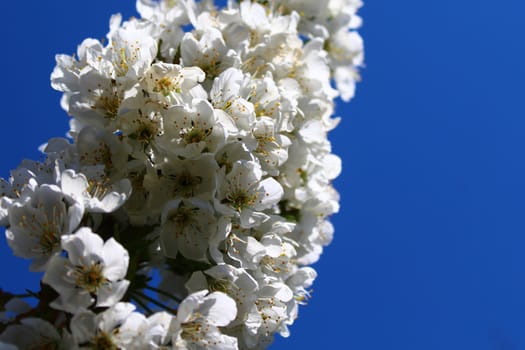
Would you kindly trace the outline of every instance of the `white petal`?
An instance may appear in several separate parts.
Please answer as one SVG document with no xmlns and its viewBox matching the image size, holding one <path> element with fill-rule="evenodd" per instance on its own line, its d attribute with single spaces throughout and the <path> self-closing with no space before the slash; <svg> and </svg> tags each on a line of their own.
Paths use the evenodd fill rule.
<svg viewBox="0 0 525 350">
<path fill-rule="evenodd" d="M 256 207 L 257 209 L 262 208 L 267 208 L 279 202 L 283 196 L 284 192 L 282 186 L 274 178 L 268 178 L 260 182 L 260 188 L 265 193 L 261 201 Z"/>
<path fill-rule="evenodd" d="M 88 341 L 92 339 L 96 332 L 95 315 L 92 311 L 85 311 L 81 312 L 74 315 L 70 323 L 71 331 L 78 343 L 83 343 Z"/>
<path fill-rule="evenodd" d="M 129 255 L 126 249 L 119 243 L 113 238 L 111 238 L 105 242 L 102 253 L 104 268 L 103 273 L 106 278 L 112 281 L 116 281 L 125 277 L 126 275 L 129 262 Z"/>
<path fill-rule="evenodd" d="M 61 178 L 61 186 L 62 190 L 65 194 L 70 196 L 76 200 L 80 200 L 84 197 L 84 193 L 88 186 L 88 182 L 84 174 L 80 174 L 82 173 L 76 174 L 73 170 L 69 169 L 63 172 Z"/>
<path fill-rule="evenodd" d="M 77 228 L 81 221 L 84 214 L 84 208 L 83 204 L 79 202 L 75 202 L 74 204 L 69 207 L 68 212 L 69 219 L 69 223 L 68 232 L 72 232 Z"/>
<path fill-rule="evenodd" d="M 130 283 L 128 280 L 122 280 L 122 281 L 106 284 L 105 284 L 97 290 L 97 300 L 96 307 L 107 307 L 112 306 L 116 304 L 121 300 L 125 293 Z"/>
<path fill-rule="evenodd" d="M 71 235 L 66 235 L 62 237 L 62 248 L 67 251 L 69 260 L 75 265 L 84 265 L 87 263 L 95 262 L 96 257 L 101 258 L 103 247 L 104 243 L 102 239 L 99 235 L 92 232 L 90 228 L 86 227 L 82 227 L 73 234 Z M 90 256 L 89 261 L 86 261 L 86 257 Z"/>
<path fill-rule="evenodd" d="M 204 302 L 204 297 L 208 294 L 208 290 L 203 290 L 196 292 L 189 295 L 183 300 L 179 306 L 177 313 L 177 321 L 181 323 L 187 322 L 191 316 L 194 310 L 195 310 Z"/>
<path fill-rule="evenodd" d="M 341 159 L 337 156 L 333 154 L 329 154 L 324 157 L 323 161 L 324 165 L 324 172 L 327 178 L 327 179 L 332 180 L 336 178 L 341 172 L 342 167 L 341 163 Z"/>
<path fill-rule="evenodd" d="M 231 298 L 225 294 L 220 292 L 213 292 L 206 297 L 206 299 L 214 301 L 214 304 L 210 307 L 208 311 L 207 318 L 213 325 L 221 327 L 222 326 L 226 326 L 235 319 L 237 313 L 237 309 L 235 301 Z"/>
<path fill-rule="evenodd" d="M 109 333 L 115 329 L 118 326 L 123 323 L 126 318 L 135 310 L 135 306 L 133 304 L 125 302 L 121 302 L 113 306 L 109 309 L 104 312 L 100 317 L 99 328 L 107 333 Z"/>
</svg>

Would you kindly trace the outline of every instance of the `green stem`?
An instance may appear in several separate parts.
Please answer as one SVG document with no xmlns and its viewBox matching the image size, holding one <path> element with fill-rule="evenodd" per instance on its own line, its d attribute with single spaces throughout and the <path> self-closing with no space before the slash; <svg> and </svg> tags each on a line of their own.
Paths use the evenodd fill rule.
<svg viewBox="0 0 525 350">
<path fill-rule="evenodd" d="M 146 303 L 145 303 L 141 300 L 140 300 L 138 296 L 132 296 L 131 299 L 135 302 L 149 315 L 153 314 L 153 311 L 148 307 Z"/>
<path fill-rule="evenodd" d="M 11 293 L 10 298 L 27 298 L 31 297 L 38 298 L 38 295 L 37 295 L 33 293 L 28 293 L 24 294 L 12 294 Z"/>
<path fill-rule="evenodd" d="M 141 292 L 136 291 L 132 293 L 135 297 L 139 297 L 157 306 L 166 311 L 172 312 L 173 314 L 174 310 L 165 305 L 158 301 L 153 298 L 152 298 Z"/>
<path fill-rule="evenodd" d="M 158 293 L 159 294 L 167 297 L 177 302 L 178 303 L 180 303 L 182 300 L 178 298 L 174 295 L 169 293 L 169 292 L 153 287 L 148 285 L 147 284 L 144 288 Z"/>
</svg>

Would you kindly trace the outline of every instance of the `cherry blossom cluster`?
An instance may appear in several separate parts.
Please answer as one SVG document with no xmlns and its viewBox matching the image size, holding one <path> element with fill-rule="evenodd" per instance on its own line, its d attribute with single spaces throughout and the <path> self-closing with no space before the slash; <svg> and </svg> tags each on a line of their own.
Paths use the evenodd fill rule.
<svg viewBox="0 0 525 350">
<path fill-rule="evenodd" d="M 0 224 L 6 227 L 6 239 L 14 255 L 31 261 L 30 270 L 42 273 L 41 290 L 28 293 L 39 302 L 31 307 L 18 296 L 0 290 L 0 348 L 5 349 L 266 349 L 276 333 L 286 337 L 298 313 L 298 306 L 307 302 L 316 273 L 310 265 L 317 261 L 334 233 L 329 217 L 338 211 L 339 198 L 331 183 L 341 171 L 341 159 L 332 153 L 327 135 L 340 121 L 333 117 L 335 97 L 350 101 L 363 57 L 363 43 L 358 33 L 360 0 L 305 0 L 231 1 L 222 9 L 211 1 L 175 0 L 137 0 L 138 17 L 123 21 L 120 15 L 112 16 L 106 40 L 85 39 L 74 56 L 58 55 L 51 77 L 52 87 L 63 93 L 61 105 L 70 117 L 68 138 L 53 138 L 40 148 L 46 158 L 40 162 L 25 160 L 0 185 Z"/>
</svg>

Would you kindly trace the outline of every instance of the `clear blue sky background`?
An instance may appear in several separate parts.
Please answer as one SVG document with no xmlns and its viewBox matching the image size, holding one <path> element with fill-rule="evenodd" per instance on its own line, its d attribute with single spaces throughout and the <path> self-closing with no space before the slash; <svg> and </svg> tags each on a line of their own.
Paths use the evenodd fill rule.
<svg viewBox="0 0 525 350">
<path fill-rule="evenodd" d="M 332 135 L 334 150 L 344 159 L 344 174 L 335 182 L 342 195 L 342 211 L 335 219 L 336 238 L 316 267 L 319 273 L 314 295 L 308 307 L 303 308 L 289 339 L 277 341 L 271 349 L 427 350 L 525 350 L 525 107 L 525 28 L 523 0 L 370 1 L 361 11 L 365 25 L 361 32 L 366 42 L 366 67 L 354 101 L 349 105 L 339 104 L 338 112 L 344 121 Z M 4 4 L 0 29 L 3 34 L 0 61 L 2 80 L 2 125 L 0 173 L 3 177 L 24 158 L 38 159 L 37 147 L 50 137 L 63 135 L 67 129 L 67 117 L 59 106 L 59 94 L 49 87 L 49 78 L 56 53 L 72 53 L 85 37 L 103 38 L 107 30 L 109 15 L 121 11 L 126 18 L 134 14 L 134 1 L 98 0 L 86 1 L 55 0 L 29 2 L 9 1 Z M 14 290 L 36 286 L 36 280 L 25 270 L 27 266 L 13 257 L 3 241 L 0 246 L 0 287 Z"/>
</svg>

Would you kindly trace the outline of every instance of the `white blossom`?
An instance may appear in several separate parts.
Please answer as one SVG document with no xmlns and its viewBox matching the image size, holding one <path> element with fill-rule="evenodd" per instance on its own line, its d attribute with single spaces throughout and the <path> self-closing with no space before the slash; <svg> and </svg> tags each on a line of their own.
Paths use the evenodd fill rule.
<svg viewBox="0 0 525 350">
<path fill-rule="evenodd" d="M 265 350 L 277 333 L 284 337 L 311 295 L 311 286 L 318 273 L 309 266 L 317 261 L 335 233 L 329 217 L 339 210 L 339 195 L 332 183 L 342 170 L 341 159 L 333 153 L 328 136 L 342 118 L 334 118 L 335 98 L 352 99 L 364 59 L 363 40 L 357 31 L 362 22 L 358 14 L 362 0 L 310 0 L 230 1 L 222 8 L 210 0 L 136 0 L 138 16 L 124 21 L 119 13 L 111 17 L 106 40 L 84 39 L 73 56 L 59 54 L 51 78 L 51 86 L 62 93 L 61 105 L 70 117 L 67 138 L 53 138 L 39 147 L 45 158 L 41 161 L 23 160 L 7 179 L 0 179 L 0 225 L 5 226 L 7 243 L 15 256 L 31 260 L 30 270 L 44 271 L 42 291 L 29 293 L 40 301 L 35 308 L 8 293 L 2 294 L 0 348 L 13 349 L 56 348 L 60 349 Z"/>
<path fill-rule="evenodd" d="M 226 134 L 222 125 L 218 122 L 213 109 L 208 101 L 194 99 L 190 107 L 175 106 L 166 111 L 164 121 L 164 135 L 161 144 L 168 154 L 170 153 L 184 158 L 193 159 L 197 158 L 203 153 L 214 153 L 226 142 Z"/>
<path fill-rule="evenodd" d="M 195 159 L 167 158 L 167 161 L 162 164 L 156 166 L 156 168 L 150 169 L 144 180 L 144 185 L 149 192 L 148 201 L 152 210 L 161 210 L 167 201 L 177 198 L 199 198 L 204 200 L 208 200 L 212 198 L 216 190 L 216 173 L 219 167 L 212 154 L 204 154 Z"/>
<path fill-rule="evenodd" d="M 117 303 L 125 293 L 130 281 L 125 279 L 129 261 L 129 254 L 113 237 L 103 243 L 102 238 L 89 229 L 84 227 L 73 234 L 62 237 L 62 247 L 68 253 L 68 257 L 57 256 L 52 259 L 43 278 L 43 282 L 49 285 L 58 292 L 59 297 L 50 304 L 54 308 L 76 314 L 80 309 L 90 307 L 94 302 L 97 307 L 111 306 Z"/>
<path fill-rule="evenodd" d="M 127 323 L 131 323 L 136 324 L 133 318 L 136 317 L 134 313 L 134 305 L 127 303 L 117 303 L 100 314 L 96 314 L 88 310 L 84 310 L 79 312 L 74 315 L 71 321 L 70 326 L 75 342 L 79 349 L 115 349 L 125 347 L 131 342 L 128 332 L 125 332 L 123 337 L 120 333 L 120 329 Z"/>
<path fill-rule="evenodd" d="M 210 93 L 210 97 L 213 105 L 218 115 L 219 121 L 223 124 L 229 135 L 240 136 L 246 135 L 241 131 L 250 131 L 255 121 L 255 112 L 253 104 L 247 100 L 243 89 L 244 85 L 249 81 L 249 76 L 244 75 L 241 70 L 234 68 L 228 68 L 217 77 L 214 80 Z"/>
<path fill-rule="evenodd" d="M 204 81 L 205 74 L 200 67 L 182 67 L 176 64 L 171 64 L 161 62 L 153 64 L 145 73 L 142 84 L 147 92 L 151 94 L 156 94 L 160 100 L 165 100 L 172 103 L 179 104 L 184 101 L 184 95 L 186 94 L 200 82 Z"/>
<path fill-rule="evenodd" d="M 198 271 L 193 274 L 186 284 L 186 287 L 190 293 L 205 289 L 225 293 L 235 301 L 238 310 L 236 319 L 229 325 L 232 327 L 248 322 L 246 316 L 255 305 L 256 295 L 258 288 L 258 284 L 254 278 L 245 270 L 234 267 L 228 264 L 219 264 L 208 269 L 202 272 Z"/>
<path fill-rule="evenodd" d="M 262 171 L 258 163 L 240 160 L 234 163 L 231 171 L 227 174 L 219 189 L 216 205 L 217 209 L 224 215 L 234 215 L 240 217 L 242 227 L 250 227 L 260 224 L 268 219 L 268 215 L 262 211 L 269 208 L 281 199 L 283 192 L 281 185 L 271 177 L 262 179 Z"/>
<path fill-rule="evenodd" d="M 91 170 L 91 177 L 89 178 L 85 175 L 81 173 L 77 173 L 71 169 L 66 170 L 62 175 L 61 182 L 62 191 L 66 194 L 82 204 L 88 211 L 97 212 L 111 212 L 122 206 L 132 192 L 130 180 L 126 179 L 122 179 L 115 183 L 111 183 L 109 179 L 103 175 L 103 171 L 98 167 L 92 167 L 84 170 Z"/>
<path fill-rule="evenodd" d="M 61 252 L 62 248 L 60 244 L 62 236 L 72 233 L 80 223 L 85 208 L 80 203 L 69 200 L 65 194 L 55 185 L 43 185 L 36 188 L 30 197 L 22 202 L 16 202 L 9 210 L 9 227 L 6 231 L 7 241 L 15 255 L 28 259 L 33 259 L 30 269 L 40 271 L 45 269 L 49 259 Z"/>
<path fill-rule="evenodd" d="M 165 255 L 172 258 L 176 258 L 178 252 L 189 259 L 207 261 L 208 240 L 215 232 L 217 226 L 213 208 L 208 202 L 196 199 L 177 199 L 167 203 L 163 209 L 160 235 L 162 250 Z"/>
<path fill-rule="evenodd" d="M 173 349 L 181 350 L 185 349 L 198 350 L 237 350 L 237 339 L 221 333 L 219 327 L 227 326 L 230 322 L 234 320 L 237 313 L 235 301 L 222 292 L 213 292 L 208 294 L 208 290 L 203 290 L 194 293 L 185 298 L 180 305 L 176 316 L 173 320 L 170 329 L 172 336 Z"/>
<path fill-rule="evenodd" d="M 0 348 L 8 350 L 11 348 L 2 344 L 13 344 L 17 346 L 12 349 L 74 349 L 75 344 L 70 334 L 65 331 L 63 335 L 51 324 L 44 320 L 36 318 L 23 318 L 20 322 L 20 324 L 15 324 L 8 326 L 4 332 L 0 336 Z"/>
</svg>

